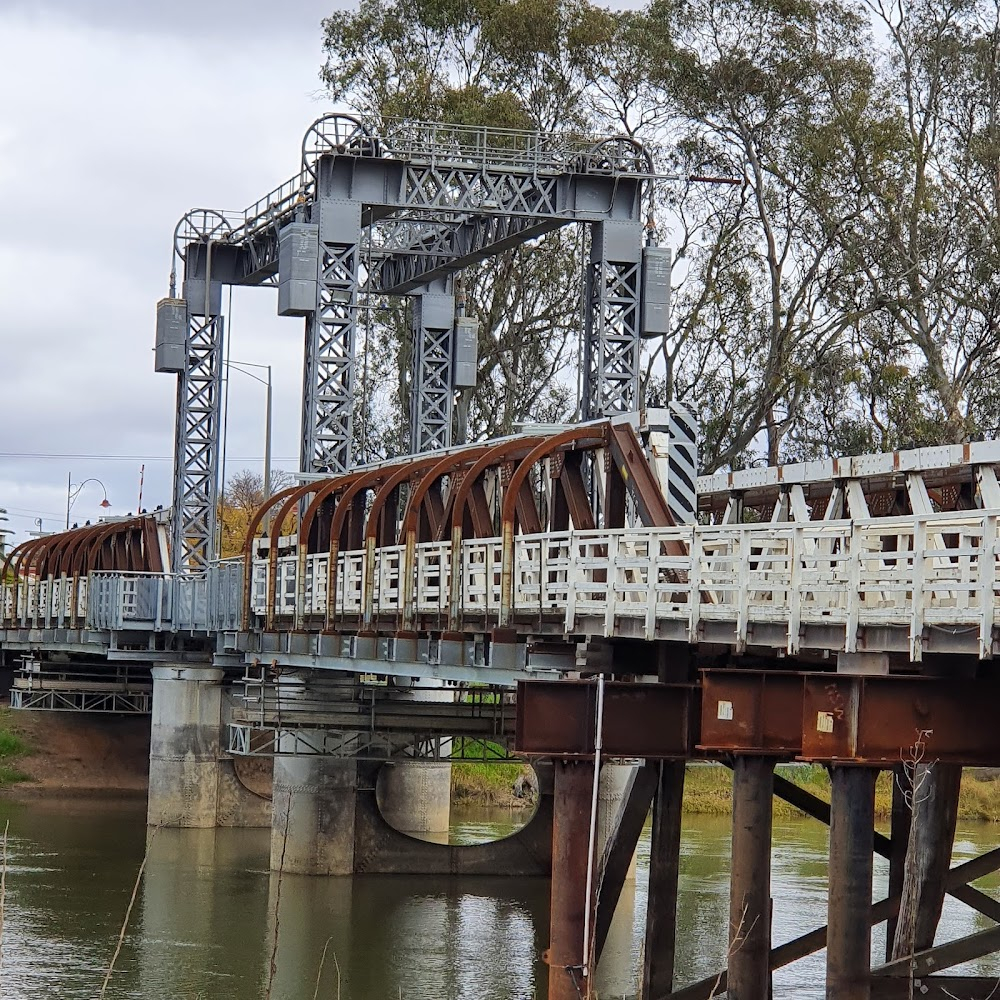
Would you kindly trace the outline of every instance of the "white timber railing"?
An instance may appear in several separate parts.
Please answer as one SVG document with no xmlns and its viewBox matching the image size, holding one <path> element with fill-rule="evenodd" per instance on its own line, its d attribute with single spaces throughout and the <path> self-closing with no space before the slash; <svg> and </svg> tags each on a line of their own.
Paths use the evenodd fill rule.
<svg viewBox="0 0 1000 1000">
<path fill-rule="evenodd" d="M 338 553 L 333 594 L 329 595 L 329 554 L 278 556 L 274 567 L 273 602 L 268 609 L 268 559 L 254 559 L 250 584 L 251 627 L 293 621 L 296 627 L 352 629 L 368 612 L 377 623 L 410 617 L 446 620 L 455 613 L 473 623 L 497 624 L 507 584 L 512 623 L 537 617 L 569 634 L 620 634 L 626 622 L 628 634 L 654 639 L 663 623 L 680 623 L 689 642 L 697 642 L 709 622 L 728 623 L 724 632 L 738 648 L 751 641 L 754 625 L 783 626 L 788 654 L 798 653 L 802 628 L 813 624 L 842 626 L 845 652 L 856 651 L 859 630 L 878 626 L 905 627 L 912 659 L 920 659 L 924 630 L 978 631 L 980 657 L 990 657 L 1000 606 L 997 535 L 1000 510 L 854 520 L 577 531 L 514 538 L 509 580 L 505 582 L 503 542 L 499 538 L 464 541 L 459 562 L 458 608 L 453 608 L 451 543 L 420 543 L 408 567 L 405 547 L 395 546 Z M 145 621 L 155 628 L 240 629 L 243 596 L 242 559 L 215 564 L 205 576 L 93 573 L 80 589 L 78 613 L 92 628 L 115 629 Z M 3 611 L 6 625 L 55 627 L 69 619 L 70 590 L 59 580 L 47 580 L 3 588 Z M 409 571 L 413 606 L 405 607 Z"/>
</svg>

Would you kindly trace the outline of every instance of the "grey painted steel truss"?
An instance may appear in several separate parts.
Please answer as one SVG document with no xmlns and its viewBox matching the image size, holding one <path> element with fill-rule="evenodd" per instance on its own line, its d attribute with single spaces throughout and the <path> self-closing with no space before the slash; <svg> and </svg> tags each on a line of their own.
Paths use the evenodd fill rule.
<svg viewBox="0 0 1000 1000">
<path fill-rule="evenodd" d="M 413 378 L 410 401 L 410 449 L 414 454 L 451 447 L 452 441 L 454 392 L 453 383 L 454 367 L 455 307 L 450 278 L 436 280 L 434 284 L 413 295 Z"/>
<path fill-rule="evenodd" d="M 172 544 L 176 569 L 205 570 L 215 555 L 215 539 L 217 516 L 223 328 L 223 318 L 219 316 L 202 317 L 191 314 L 186 350 L 187 370 L 178 380 L 173 501 Z"/>
<path fill-rule="evenodd" d="M 190 324 L 185 369 L 179 375 L 174 494 L 173 569 L 202 570 L 214 556 L 219 451 L 222 332 L 220 285 L 274 285 L 286 282 L 280 262 L 281 232 L 292 223 L 305 223 L 313 243 L 315 278 L 296 272 L 294 303 L 282 314 L 304 316 L 306 328 L 300 471 L 339 473 L 351 468 L 358 316 L 375 295 L 426 294 L 469 265 L 570 223 L 590 225 L 593 249 L 588 267 L 584 405 L 586 418 L 637 408 L 643 184 L 653 175 L 649 157 L 639 144 L 617 137 L 551 134 L 413 122 L 387 122 L 377 130 L 351 115 L 327 115 L 305 133 L 300 172 L 239 214 L 200 210 L 185 215 L 175 234 L 175 253 L 183 259 Z M 454 337 L 451 331 L 423 323 L 417 332 L 412 443 L 415 450 L 446 446 L 451 436 Z M 207 318 L 196 310 L 200 298 L 210 302 Z"/>
</svg>

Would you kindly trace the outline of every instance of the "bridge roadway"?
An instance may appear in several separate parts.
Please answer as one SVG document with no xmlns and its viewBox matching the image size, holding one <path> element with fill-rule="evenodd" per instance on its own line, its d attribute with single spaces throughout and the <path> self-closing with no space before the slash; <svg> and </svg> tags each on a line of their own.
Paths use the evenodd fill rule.
<svg viewBox="0 0 1000 1000">
<path fill-rule="evenodd" d="M 27 660 L 13 698 L 25 707 L 118 709 L 148 704 L 148 670 L 153 672 L 150 822 L 171 826 L 255 822 L 234 768 L 239 755 L 275 756 L 271 866 L 297 872 L 552 870 L 549 997 L 574 1000 L 598 957 L 643 821 L 654 808 L 644 975 L 648 997 L 707 997 L 728 978 L 731 997 L 765 1000 L 771 969 L 827 945 L 828 997 L 896 996 L 915 966 L 928 996 L 986 996 L 993 983 L 925 975 L 1000 948 L 1000 905 L 967 883 L 1000 865 L 997 851 L 954 873 L 948 867 L 961 766 L 1000 766 L 1000 739 L 995 726 L 1000 454 L 992 443 L 728 475 L 698 486 L 704 524 L 670 524 L 655 457 L 647 459 L 634 424 L 603 422 L 551 435 L 533 435 L 375 467 L 284 491 L 255 516 L 244 557 L 213 563 L 205 573 L 167 574 L 165 519 L 140 518 L 92 526 L 22 545 L 4 565 L 2 652 Z M 380 767 L 406 751 L 445 761 L 451 738 L 485 738 L 537 761 L 553 761 L 530 832 L 488 852 L 407 847 L 378 815 L 386 784 L 420 776 L 409 801 L 434 799 L 433 763 Z M 673 953 L 683 761 L 721 759 L 733 767 L 732 911 L 727 968 L 710 981 L 674 990 Z M 831 825 L 829 926 L 772 949 L 768 921 L 771 794 Z M 603 849 L 595 852 L 593 792 L 611 761 L 636 758 Z M 947 891 L 999 925 L 947 947 L 934 944 L 934 928 Z M 773 772 L 777 761 L 823 762 L 832 772 L 832 803 L 824 803 Z M 900 793 L 889 839 L 874 835 L 874 778 L 894 768 Z M 874 922 L 900 914 L 884 964 L 871 971 L 866 909 Z M 890 856 L 890 897 L 871 908 L 872 852 Z M 103 664 L 111 698 L 95 697 Z M 596 519 L 589 484 L 599 487 Z"/>
</svg>

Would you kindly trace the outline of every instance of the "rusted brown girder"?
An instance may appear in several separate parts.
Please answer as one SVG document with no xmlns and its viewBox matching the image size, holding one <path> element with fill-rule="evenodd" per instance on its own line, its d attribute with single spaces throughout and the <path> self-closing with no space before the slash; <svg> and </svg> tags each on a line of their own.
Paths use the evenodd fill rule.
<svg viewBox="0 0 1000 1000">
<path fill-rule="evenodd" d="M 103 522 L 30 540 L 15 548 L 5 559 L 0 570 L 0 579 L 4 579 L 9 569 L 15 578 L 14 607 L 16 611 L 22 584 L 27 589 L 29 577 L 34 574 L 37 580 L 64 578 L 73 580 L 70 616 L 75 621 L 79 580 L 90 571 L 161 572 L 162 566 L 155 518 L 146 514 L 125 521 Z"/>
<path fill-rule="evenodd" d="M 950 678 L 857 677 L 812 675 L 805 678 L 803 709 L 803 743 L 801 757 L 807 760 L 855 761 L 891 766 L 922 752 L 926 759 L 970 766 L 992 766 L 1000 762 L 1000 731 L 996 723 L 995 707 L 1000 697 L 1000 682 L 993 680 L 962 680 Z"/>
<path fill-rule="evenodd" d="M 699 747 L 703 750 L 794 757 L 802 750 L 802 727 L 803 676 L 799 673 L 723 669 L 702 672 L 702 709 Z"/>
<path fill-rule="evenodd" d="M 1000 681 L 715 669 L 702 672 L 700 685 L 610 682 L 605 685 L 604 752 L 612 756 L 678 759 L 754 754 L 834 764 L 862 764 L 885 770 L 922 753 L 925 759 L 968 766 L 1000 766 L 1000 732 L 993 717 L 1000 695 Z M 525 681 L 518 684 L 516 750 L 523 754 L 573 758 L 594 754 L 597 689 L 593 681 Z"/>
<path fill-rule="evenodd" d="M 610 424 L 609 444 L 610 456 L 618 467 L 626 487 L 633 497 L 643 524 L 650 526 L 673 526 L 674 522 L 660 485 L 646 459 L 643 447 L 633 427 L 627 423 Z"/>
<path fill-rule="evenodd" d="M 698 702 L 696 686 L 688 684 L 638 684 L 610 681 L 604 687 L 603 753 L 609 756 L 638 757 L 653 759 L 686 759 L 693 756 L 697 735 Z M 526 681 L 518 683 L 515 749 L 521 754 L 568 758 L 593 756 L 595 749 L 597 686 L 592 681 Z"/>
<path fill-rule="evenodd" d="M 364 537 L 367 564 L 370 570 L 365 574 L 365 588 L 363 606 L 362 631 L 368 631 L 372 629 L 374 611 L 375 565 L 375 552 L 377 547 L 380 518 L 389 500 L 404 482 L 411 482 L 415 479 L 422 478 L 440 464 L 439 456 L 426 455 L 420 458 L 412 460 L 396 468 L 381 482 L 367 514 Z M 408 571 L 413 566 L 407 566 L 404 558 L 404 564 L 401 568 L 401 576 L 405 579 Z M 395 522 L 394 520 L 392 535 L 395 540 Z"/>
<path fill-rule="evenodd" d="M 421 510 L 426 512 L 428 535 L 434 536 L 442 530 L 447 512 L 455 503 L 455 499 L 471 466 L 489 451 L 488 445 L 464 451 L 458 455 L 449 455 L 435 463 L 411 489 L 400 526 L 400 542 L 405 545 L 403 584 L 403 617 L 401 633 L 407 636 L 413 631 L 415 619 L 414 565 L 421 526 Z M 439 494 L 433 489 L 434 484 L 445 475 L 455 475 L 463 477 L 449 492 L 447 506 L 441 502 Z"/>
<path fill-rule="evenodd" d="M 469 506 L 473 527 L 477 527 L 477 521 L 489 523 L 488 510 L 478 510 L 476 500 L 482 501 L 480 478 L 486 470 L 511 457 L 522 457 L 543 439 L 536 436 L 512 441 L 501 442 L 491 447 L 465 471 L 452 505 L 451 536 L 451 564 L 449 606 L 449 631 L 452 635 L 458 632 L 461 622 L 462 565 L 462 545 L 466 507 Z"/>
<path fill-rule="evenodd" d="M 514 531 L 515 515 L 524 505 L 522 489 L 532 468 L 541 460 L 571 444 L 578 445 L 589 440 L 597 447 L 606 444 L 610 424 L 603 423 L 572 428 L 542 441 L 530 450 L 519 463 L 506 486 L 501 511 L 501 524 L 502 546 L 500 627 L 504 628 L 509 625 L 513 603 L 513 587 Z"/>
<path fill-rule="evenodd" d="M 1000 692 L 1000 682 L 994 680 L 850 675 L 827 673 L 793 674 L 716 670 L 704 672 L 700 748 L 709 751 L 781 753 L 798 759 L 828 763 L 857 763 L 886 768 L 921 753 L 933 760 L 971 766 L 994 766 L 1000 763 L 1000 733 L 997 729 L 993 709 Z"/>
<path fill-rule="evenodd" d="M 254 546 L 257 539 L 257 529 L 272 508 L 301 487 L 293 486 L 280 491 L 268 498 L 251 516 L 244 542 L 243 554 L 245 571 L 243 577 L 242 626 L 246 631 L 250 626 L 250 622 L 252 598 L 253 554 Z"/>
</svg>

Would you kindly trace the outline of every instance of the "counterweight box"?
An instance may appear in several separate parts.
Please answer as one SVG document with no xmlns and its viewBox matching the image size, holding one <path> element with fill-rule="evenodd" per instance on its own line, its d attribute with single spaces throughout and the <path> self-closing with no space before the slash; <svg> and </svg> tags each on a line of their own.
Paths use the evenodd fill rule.
<svg viewBox="0 0 1000 1000">
<path fill-rule="evenodd" d="M 315 311 L 317 300 L 319 229 L 317 225 L 305 223 L 291 223 L 282 229 L 279 236 L 278 261 L 278 316 L 305 316 Z"/>
<path fill-rule="evenodd" d="M 642 304 L 641 337 L 661 337 L 669 333 L 672 254 L 670 248 L 652 247 L 644 247 L 642 259 Z"/>
<path fill-rule="evenodd" d="M 187 306 L 185 299 L 165 298 L 157 302 L 156 313 L 155 365 L 156 372 L 180 373 L 184 371 L 186 366 L 185 345 L 188 326 Z"/>
</svg>

